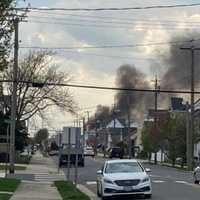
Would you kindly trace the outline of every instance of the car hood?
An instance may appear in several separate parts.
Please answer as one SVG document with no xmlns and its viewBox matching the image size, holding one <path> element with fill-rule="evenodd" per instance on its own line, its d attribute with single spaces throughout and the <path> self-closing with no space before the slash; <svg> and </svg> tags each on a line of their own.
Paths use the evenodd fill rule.
<svg viewBox="0 0 200 200">
<path fill-rule="evenodd" d="M 145 173 L 147 172 L 141 172 L 139 173 L 118 173 L 108 174 L 104 174 L 104 177 L 113 181 L 118 180 L 128 180 L 139 179 L 143 179 L 149 176 Z"/>
</svg>

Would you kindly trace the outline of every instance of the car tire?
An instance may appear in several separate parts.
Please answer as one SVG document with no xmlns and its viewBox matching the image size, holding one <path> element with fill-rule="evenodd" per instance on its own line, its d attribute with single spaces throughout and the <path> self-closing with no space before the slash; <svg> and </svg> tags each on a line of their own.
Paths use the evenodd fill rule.
<svg viewBox="0 0 200 200">
<path fill-rule="evenodd" d="M 145 196 L 144 194 L 144 199 L 151 199 L 152 195 L 153 194 L 146 194 Z"/>
</svg>

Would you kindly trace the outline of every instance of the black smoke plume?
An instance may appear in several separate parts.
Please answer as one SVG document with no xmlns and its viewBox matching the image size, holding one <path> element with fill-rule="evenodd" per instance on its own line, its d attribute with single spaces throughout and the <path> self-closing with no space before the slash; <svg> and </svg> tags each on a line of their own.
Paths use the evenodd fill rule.
<svg viewBox="0 0 200 200">
<path fill-rule="evenodd" d="M 153 94 L 141 92 L 123 91 L 119 91 L 116 95 L 115 97 L 116 101 L 116 105 L 117 107 L 123 115 L 126 115 L 129 110 L 133 111 L 133 114 L 138 118 L 142 117 L 143 114 L 144 116 L 144 112 L 147 108 L 152 107 L 153 98 Z M 136 66 L 130 65 L 124 65 L 120 66 L 117 72 L 116 83 L 117 86 L 123 88 L 143 88 L 147 89 L 150 88 L 149 82 L 146 79 L 146 75 L 141 72 L 134 67 Z"/>
<path fill-rule="evenodd" d="M 168 53 L 161 57 L 163 64 L 167 70 L 166 71 L 162 77 L 161 83 L 161 87 L 164 89 L 190 89 L 191 79 L 191 51 L 189 50 L 184 50 L 180 48 L 186 47 L 190 47 L 194 46 L 196 49 L 196 47 L 200 47 L 200 40 L 197 41 L 189 42 L 181 44 L 175 45 L 171 45 L 169 49 L 169 53 Z M 197 87 L 200 83 L 200 50 L 195 50 L 194 54 L 195 84 Z M 198 38 L 198 35 L 193 33 L 193 34 L 186 37 L 181 35 L 172 38 L 170 42 L 179 41 L 192 41 L 193 38 Z"/>
</svg>

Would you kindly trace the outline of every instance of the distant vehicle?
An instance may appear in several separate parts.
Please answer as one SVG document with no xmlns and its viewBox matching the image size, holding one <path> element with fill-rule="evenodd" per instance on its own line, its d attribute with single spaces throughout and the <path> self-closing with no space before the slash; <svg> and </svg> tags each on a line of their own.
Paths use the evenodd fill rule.
<svg viewBox="0 0 200 200">
<path fill-rule="evenodd" d="M 75 165 L 76 161 L 76 155 L 78 159 L 77 160 L 78 166 L 80 166 L 84 167 L 84 153 L 83 148 L 80 141 L 81 135 L 81 129 L 76 127 L 63 127 L 63 132 L 61 136 L 61 148 L 62 146 L 59 158 L 59 164 L 60 168 L 62 165 L 72 164 Z"/>
<path fill-rule="evenodd" d="M 109 158 L 121 158 L 122 159 L 124 155 L 123 149 L 119 147 L 112 147 L 114 148 L 110 148 L 108 151 Z"/>
<path fill-rule="evenodd" d="M 51 151 L 50 150 L 48 154 L 50 155 L 48 156 L 54 156 L 58 155 L 58 150 L 52 150 Z"/>
<path fill-rule="evenodd" d="M 113 197 L 131 195 L 144 195 L 144 198 L 149 199 L 151 198 L 152 194 L 151 180 L 147 172 L 150 172 L 150 169 L 144 169 L 140 163 L 136 160 L 131 159 L 124 159 L 122 160 L 114 160 L 106 161 L 103 166 L 101 170 L 97 171 L 97 195 L 103 199 L 108 199 L 106 198 Z"/>
<path fill-rule="evenodd" d="M 95 155 L 93 147 L 89 146 L 86 146 L 84 149 L 84 156 L 90 156 L 94 157 Z"/>
</svg>

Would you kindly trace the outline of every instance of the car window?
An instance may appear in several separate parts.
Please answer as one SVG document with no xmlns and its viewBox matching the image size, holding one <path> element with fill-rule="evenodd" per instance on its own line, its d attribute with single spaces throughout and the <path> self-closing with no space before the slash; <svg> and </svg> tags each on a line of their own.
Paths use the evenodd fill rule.
<svg viewBox="0 0 200 200">
<path fill-rule="evenodd" d="M 108 163 L 106 166 L 105 173 L 133 173 L 142 172 L 144 171 L 142 167 L 136 162 L 120 162 L 118 163 Z"/>
</svg>

